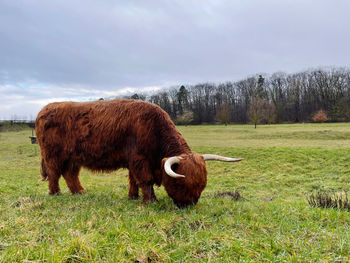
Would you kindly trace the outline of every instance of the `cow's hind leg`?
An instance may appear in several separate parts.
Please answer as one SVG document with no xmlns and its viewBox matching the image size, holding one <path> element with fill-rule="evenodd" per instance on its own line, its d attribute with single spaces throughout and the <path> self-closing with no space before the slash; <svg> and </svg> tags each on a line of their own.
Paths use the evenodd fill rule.
<svg viewBox="0 0 350 263">
<path fill-rule="evenodd" d="M 82 186 L 80 182 L 79 177 L 80 167 L 70 163 L 71 164 L 68 164 L 63 173 L 63 176 L 66 182 L 66 183 L 72 194 L 81 194 L 85 193 L 85 189 Z"/>
<path fill-rule="evenodd" d="M 47 177 L 49 182 L 48 184 L 49 188 L 49 194 L 52 195 L 56 194 L 60 194 L 59 179 L 61 175 L 61 173 L 57 167 L 60 167 L 54 163 L 51 162 L 47 163 L 49 162 L 44 163 L 43 161 L 42 165 L 45 169 L 44 171 L 43 178 Z"/>
<path fill-rule="evenodd" d="M 45 163 L 43 159 L 41 159 L 41 165 L 40 172 L 42 177 L 42 181 L 47 181 L 48 179 L 47 169 Z"/>
<path fill-rule="evenodd" d="M 131 172 L 129 170 L 129 192 L 128 194 L 129 198 L 135 200 L 139 198 L 139 188 L 135 179 Z"/>
</svg>

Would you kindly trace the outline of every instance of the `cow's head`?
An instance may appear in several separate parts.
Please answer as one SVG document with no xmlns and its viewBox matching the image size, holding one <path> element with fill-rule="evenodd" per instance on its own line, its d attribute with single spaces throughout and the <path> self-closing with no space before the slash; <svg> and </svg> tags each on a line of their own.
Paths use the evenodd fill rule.
<svg viewBox="0 0 350 263">
<path fill-rule="evenodd" d="M 182 155 L 162 159 L 162 171 L 163 169 L 162 183 L 168 194 L 179 208 L 184 208 L 190 205 L 196 204 L 207 182 L 206 160 L 216 160 L 230 162 L 234 162 L 241 161 L 241 158 L 230 158 L 217 155 L 207 154 L 200 155 L 195 153 L 189 154 L 180 154 Z"/>
</svg>

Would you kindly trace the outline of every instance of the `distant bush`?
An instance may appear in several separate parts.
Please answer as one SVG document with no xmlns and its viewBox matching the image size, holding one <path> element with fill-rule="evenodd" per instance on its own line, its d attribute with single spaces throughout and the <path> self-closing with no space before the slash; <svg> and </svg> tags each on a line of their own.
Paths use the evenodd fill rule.
<svg viewBox="0 0 350 263">
<path fill-rule="evenodd" d="M 329 119 L 325 111 L 321 109 L 322 110 L 320 110 L 314 115 L 312 119 L 314 123 L 315 122 L 325 122 L 329 120 Z"/>
<path fill-rule="evenodd" d="M 178 125 L 188 125 L 192 123 L 194 119 L 194 115 L 193 112 L 188 111 L 184 111 L 184 113 L 176 118 L 175 123 Z"/>
</svg>

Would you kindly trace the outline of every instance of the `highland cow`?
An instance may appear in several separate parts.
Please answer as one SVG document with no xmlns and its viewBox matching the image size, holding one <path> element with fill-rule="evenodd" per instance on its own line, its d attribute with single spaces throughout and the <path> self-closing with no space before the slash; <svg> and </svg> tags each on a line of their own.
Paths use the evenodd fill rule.
<svg viewBox="0 0 350 263">
<path fill-rule="evenodd" d="M 188 145 L 167 114 L 159 107 L 153 104 L 141 101 L 120 99 L 111 101 L 101 101 L 80 103 L 74 102 L 64 102 L 52 103 L 44 107 L 37 116 L 35 129 L 41 152 L 41 173 L 43 180 L 49 180 L 49 194 L 60 194 L 59 179 L 62 174 L 68 187 L 73 194 L 86 192 L 79 181 L 79 172 L 82 166 L 93 171 L 113 171 L 119 168 L 127 168 L 129 172 L 129 197 L 136 200 L 139 196 L 139 188 L 141 188 L 144 202 L 157 201 L 153 187 L 163 185 L 166 191 L 178 207 L 185 207 L 192 204 L 196 204 L 207 182 L 206 160 L 237 161 L 242 160 L 207 154 L 201 155 L 192 152 Z"/>
</svg>

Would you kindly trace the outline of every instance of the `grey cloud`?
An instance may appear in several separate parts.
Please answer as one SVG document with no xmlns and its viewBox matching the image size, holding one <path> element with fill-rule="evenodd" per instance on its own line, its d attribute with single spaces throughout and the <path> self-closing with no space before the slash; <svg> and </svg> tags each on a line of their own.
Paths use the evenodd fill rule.
<svg viewBox="0 0 350 263">
<path fill-rule="evenodd" d="M 349 66 L 349 56 L 350 34 L 348 10 L 350 10 L 350 2 L 346 0 L 333 1 L 327 0 L 312 1 L 308 0 L 224 1 L 193 1 L 189 0 L 171 1 L 120 1 L 104 0 L 96 1 L 88 0 L 84 1 L 2 0 L 0 4 L 0 85 L 18 86 L 23 94 L 48 98 L 58 91 L 64 95 L 66 87 L 83 87 L 88 90 L 112 91 L 130 87 L 162 86 L 210 81 L 220 81 L 235 80 L 259 72 L 287 71 L 291 72 L 324 65 Z M 48 94 L 31 93 L 25 90 L 38 85 L 45 86 Z"/>
</svg>

